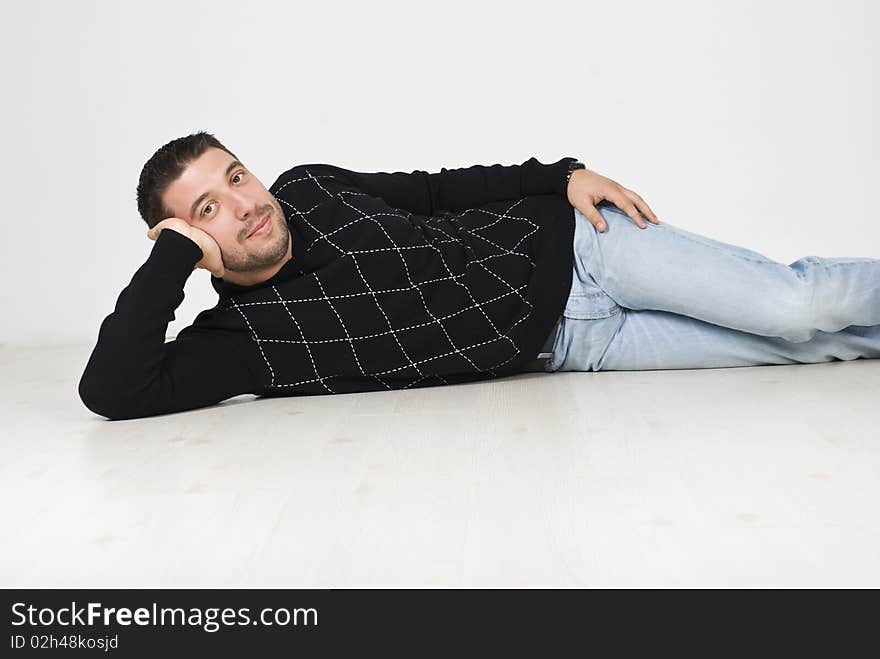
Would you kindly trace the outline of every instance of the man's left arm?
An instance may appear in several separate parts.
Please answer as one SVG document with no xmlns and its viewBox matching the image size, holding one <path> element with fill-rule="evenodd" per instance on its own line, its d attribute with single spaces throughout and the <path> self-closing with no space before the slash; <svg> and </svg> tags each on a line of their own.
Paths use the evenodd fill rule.
<svg viewBox="0 0 880 659">
<path fill-rule="evenodd" d="M 549 194 L 566 195 L 567 189 L 566 180 L 569 162 L 577 160 L 569 156 L 551 164 L 543 164 L 533 157 L 519 165 L 478 165 L 452 169 L 442 168 L 438 174 L 417 170 L 410 172 L 384 172 L 370 173 L 358 172 L 327 164 L 314 164 L 298 166 L 314 175 L 330 175 L 369 195 L 380 197 L 390 205 L 416 214 L 431 215 L 441 210 L 455 212 L 497 201 L 523 198 L 530 195 Z"/>
</svg>

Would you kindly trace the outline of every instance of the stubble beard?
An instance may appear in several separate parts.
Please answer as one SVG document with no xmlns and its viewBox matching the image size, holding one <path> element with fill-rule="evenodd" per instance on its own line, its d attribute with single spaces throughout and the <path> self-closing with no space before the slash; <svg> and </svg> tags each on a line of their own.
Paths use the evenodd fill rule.
<svg viewBox="0 0 880 659">
<path fill-rule="evenodd" d="M 274 222 L 272 239 L 257 252 L 248 254 L 229 256 L 223 255 L 224 269 L 235 272 L 249 272 L 266 268 L 275 265 L 286 255 L 290 236 L 289 228 L 280 205 L 273 197 L 272 202 L 272 216 L 269 221 Z"/>
</svg>

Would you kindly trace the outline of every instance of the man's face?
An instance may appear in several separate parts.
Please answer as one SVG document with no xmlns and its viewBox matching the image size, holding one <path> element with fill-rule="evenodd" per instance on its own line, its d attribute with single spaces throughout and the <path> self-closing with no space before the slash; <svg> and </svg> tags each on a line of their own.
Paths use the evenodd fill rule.
<svg viewBox="0 0 880 659">
<path fill-rule="evenodd" d="M 174 217 L 182 218 L 189 224 L 208 233 L 219 245 L 225 269 L 236 272 L 246 272 L 264 269 L 277 263 L 286 255 L 289 242 L 289 230 L 280 204 L 254 175 L 238 161 L 222 149 L 211 148 L 189 164 L 179 178 L 170 184 L 162 196 L 163 201 Z M 255 235 L 249 235 L 268 213 L 268 225 Z"/>
</svg>

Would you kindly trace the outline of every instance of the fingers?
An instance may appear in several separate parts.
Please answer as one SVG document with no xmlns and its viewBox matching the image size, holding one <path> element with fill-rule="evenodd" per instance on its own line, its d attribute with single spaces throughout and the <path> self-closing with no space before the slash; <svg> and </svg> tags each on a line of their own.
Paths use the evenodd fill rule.
<svg viewBox="0 0 880 659">
<path fill-rule="evenodd" d="M 159 222 L 147 231 L 147 236 L 152 240 L 156 240 L 159 234 L 167 224 L 167 218 Z"/>
<path fill-rule="evenodd" d="M 582 213 L 598 231 L 603 232 L 606 228 L 605 222 L 602 216 L 594 206 L 587 204 L 582 212 Z"/>
<path fill-rule="evenodd" d="M 622 189 L 624 193 L 635 205 L 641 213 L 647 217 L 653 224 L 660 224 L 659 220 L 642 197 L 633 191 L 625 188 Z"/>
<path fill-rule="evenodd" d="M 627 195 L 623 191 L 623 187 L 615 196 L 611 198 L 612 202 L 631 217 L 637 226 L 642 229 L 647 228 L 637 208 Z"/>
<path fill-rule="evenodd" d="M 147 231 L 147 237 L 152 240 L 156 240 L 161 232 L 166 227 L 160 223 Z"/>
<path fill-rule="evenodd" d="M 148 230 L 147 235 L 151 240 L 155 240 L 164 228 L 173 226 L 179 219 L 172 217 L 163 219 L 154 226 Z"/>
</svg>

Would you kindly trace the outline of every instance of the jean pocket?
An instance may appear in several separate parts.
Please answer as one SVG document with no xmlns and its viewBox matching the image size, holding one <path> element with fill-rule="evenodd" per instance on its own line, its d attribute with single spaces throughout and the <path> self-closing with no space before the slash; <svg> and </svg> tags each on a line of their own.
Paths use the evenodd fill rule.
<svg viewBox="0 0 880 659">
<path fill-rule="evenodd" d="M 617 302 L 609 296 L 596 282 L 591 273 L 576 269 L 573 273 L 572 285 L 563 314 L 567 318 L 587 320 L 606 318 L 619 313 L 621 309 Z"/>
<path fill-rule="evenodd" d="M 564 316 L 569 318 L 590 320 L 610 317 L 620 312 L 620 306 L 603 291 L 596 286 L 595 290 L 579 291 L 570 294 L 565 308 L 563 312 Z"/>
</svg>

